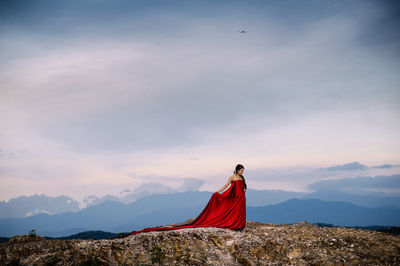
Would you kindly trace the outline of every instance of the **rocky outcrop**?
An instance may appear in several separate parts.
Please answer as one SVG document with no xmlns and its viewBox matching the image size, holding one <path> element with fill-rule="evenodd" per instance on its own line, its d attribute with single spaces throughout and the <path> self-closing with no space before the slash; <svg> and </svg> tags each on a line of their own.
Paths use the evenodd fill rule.
<svg viewBox="0 0 400 266">
<path fill-rule="evenodd" d="M 191 228 L 176 230 L 143 233 L 123 238 L 108 240 L 46 240 L 29 236 L 12 238 L 9 242 L 0 245 L 0 265 L 6 265 L 291 265 L 400 265 L 400 237 L 380 232 L 358 229 L 353 229 L 337 227 L 319 227 L 306 223 L 299 223 L 291 225 L 278 225 L 252 222 L 248 221 L 244 230 L 240 231 L 218 228 Z"/>
</svg>

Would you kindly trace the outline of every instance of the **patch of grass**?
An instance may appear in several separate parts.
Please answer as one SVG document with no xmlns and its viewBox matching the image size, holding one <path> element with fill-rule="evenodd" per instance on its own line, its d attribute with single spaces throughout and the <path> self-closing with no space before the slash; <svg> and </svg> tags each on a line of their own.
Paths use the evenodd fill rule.
<svg viewBox="0 0 400 266">
<path fill-rule="evenodd" d="M 152 257 L 151 258 L 152 264 L 158 263 L 158 265 L 161 265 L 161 261 L 166 257 L 164 252 L 161 247 L 157 246 L 154 246 L 151 250 Z"/>
<path fill-rule="evenodd" d="M 100 261 L 97 258 L 96 254 L 92 253 L 91 253 L 87 256 L 86 260 L 82 261 L 83 262 L 79 265 L 90 266 L 95 266 L 102 265 Z"/>
<path fill-rule="evenodd" d="M 46 266 L 50 266 L 57 265 L 57 262 L 63 261 L 62 260 L 60 256 L 62 256 L 62 254 L 52 254 L 46 257 L 46 262 L 43 264 Z"/>
</svg>

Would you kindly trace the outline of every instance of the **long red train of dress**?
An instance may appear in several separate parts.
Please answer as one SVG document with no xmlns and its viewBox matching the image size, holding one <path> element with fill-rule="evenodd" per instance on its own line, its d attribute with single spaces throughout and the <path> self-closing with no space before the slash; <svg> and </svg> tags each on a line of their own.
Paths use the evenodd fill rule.
<svg viewBox="0 0 400 266">
<path fill-rule="evenodd" d="M 231 183 L 229 188 L 221 194 L 217 192 L 214 193 L 205 208 L 195 220 L 189 224 L 180 226 L 170 227 L 158 227 L 146 228 L 139 231 L 134 231 L 128 234 L 129 235 L 139 234 L 143 232 L 158 231 L 174 230 L 186 228 L 203 227 L 215 227 L 226 228 L 234 230 L 242 230 L 246 224 L 246 199 L 244 189 L 244 180 L 233 180 Z"/>
</svg>

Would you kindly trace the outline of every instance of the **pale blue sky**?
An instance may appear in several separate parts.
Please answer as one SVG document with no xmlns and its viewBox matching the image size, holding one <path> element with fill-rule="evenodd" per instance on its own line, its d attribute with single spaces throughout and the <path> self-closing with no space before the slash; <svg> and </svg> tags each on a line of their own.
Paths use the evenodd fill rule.
<svg viewBox="0 0 400 266">
<path fill-rule="evenodd" d="M 199 189 L 213 191 L 224 185 L 237 163 L 244 164 L 249 187 L 256 189 L 268 188 L 306 191 L 309 184 L 321 179 L 399 173 L 399 167 L 372 168 L 382 164 L 398 164 L 400 156 L 399 63 L 399 5 L 394 1 L 1 1 L 0 13 L 0 201 L 21 195 L 40 193 L 54 196 L 65 195 L 81 198 L 87 195 L 116 194 L 127 188 L 134 189 L 147 182 L 158 182 L 175 188 L 181 186 L 185 179 L 194 178 L 203 182 Z M 328 175 L 317 169 L 356 162 L 370 166 L 365 170 Z"/>
</svg>

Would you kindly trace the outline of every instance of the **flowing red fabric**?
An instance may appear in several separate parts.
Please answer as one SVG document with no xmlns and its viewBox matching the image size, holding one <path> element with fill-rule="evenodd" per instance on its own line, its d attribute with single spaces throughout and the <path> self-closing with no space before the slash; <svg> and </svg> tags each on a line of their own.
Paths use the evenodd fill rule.
<svg viewBox="0 0 400 266">
<path fill-rule="evenodd" d="M 244 180 L 233 180 L 231 183 L 229 188 L 221 194 L 217 192 L 214 193 L 205 208 L 200 214 L 192 223 L 185 225 L 173 227 L 158 227 L 146 228 L 139 231 L 134 231 L 127 235 L 132 235 L 144 232 L 157 231 L 177 230 L 178 229 L 200 227 L 215 227 L 226 228 L 236 230 L 240 230 L 244 228 L 246 224 L 246 201 L 244 189 Z"/>
</svg>

